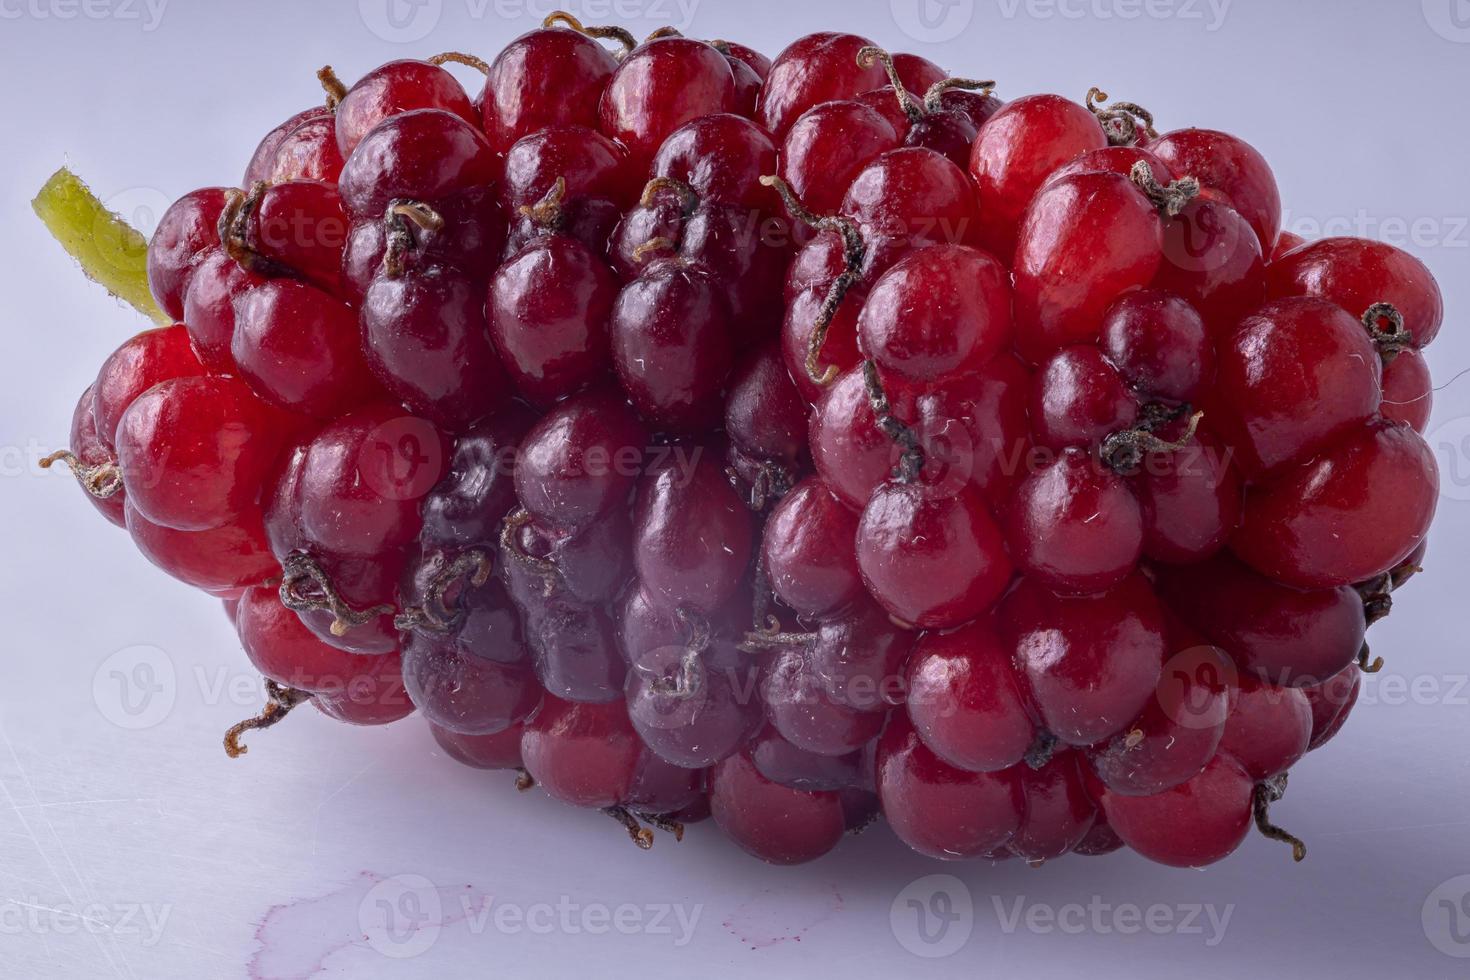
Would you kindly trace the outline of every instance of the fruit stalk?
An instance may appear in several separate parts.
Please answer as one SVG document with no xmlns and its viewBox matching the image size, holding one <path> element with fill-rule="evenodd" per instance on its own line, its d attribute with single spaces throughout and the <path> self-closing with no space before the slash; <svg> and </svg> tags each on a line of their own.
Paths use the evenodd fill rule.
<svg viewBox="0 0 1470 980">
<path fill-rule="evenodd" d="M 55 238 L 80 265 L 86 275 L 155 323 L 162 325 L 171 322 L 153 299 L 147 280 L 147 239 L 114 213 L 74 174 L 63 166 L 50 177 L 32 202 L 32 208 Z"/>
</svg>

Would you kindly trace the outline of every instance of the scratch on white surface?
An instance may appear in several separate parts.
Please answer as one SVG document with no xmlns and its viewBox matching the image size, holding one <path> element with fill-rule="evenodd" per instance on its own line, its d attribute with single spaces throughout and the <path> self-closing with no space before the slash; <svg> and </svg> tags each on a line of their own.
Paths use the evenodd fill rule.
<svg viewBox="0 0 1470 980">
<path fill-rule="evenodd" d="M 17 898 L 12 897 L 5 900 L 8 902 L 19 907 L 45 912 L 75 920 L 94 924 L 109 932 L 113 929 L 112 924 L 100 919 L 84 915 L 76 911 L 27 902 Z"/>
<path fill-rule="evenodd" d="M 1447 822 L 1394 826 L 1374 826 L 1351 830 L 1317 834 L 1315 835 L 1323 838 L 1344 837 L 1391 832 L 1436 829 L 1470 826 L 1470 821 L 1453 821 Z"/>
<path fill-rule="evenodd" d="M 21 876 L 5 868 L 0 867 L 0 874 L 11 880 L 18 885 L 26 886 L 34 888 L 42 888 L 46 887 L 47 883 L 40 880 Z M 28 840 L 32 840 L 32 838 L 24 834 L 17 833 L 9 835 Z"/>
<path fill-rule="evenodd" d="M 110 804 L 151 804 L 162 814 L 160 801 L 156 799 L 130 798 L 117 798 L 115 799 L 97 799 L 45 802 L 36 802 L 17 805 L 16 809 L 57 808 Z"/>
<path fill-rule="evenodd" d="M 174 938 L 167 941 L 169 945 L 175 947 L 201 951 L 213 955 L 222 959 L 226 959 L 230 954 L 223 950 Z"/>
<path fill-rule="evenodd" d="M 5 781 L 0 779 L 0 788 L 47 867 L 71 906 L 80 906 L 67 883 L 57 869 L 50 855 L 23 812 Z M 90 936 L 115 976 L 134 976 L 130 966 L 118 955 L 121 965 L 114 961 L 113 949 L 103 941 L 100 935 L 90 930 L 84 930 Z M 40 800 L 3 725 L 0 720 L 0 736 L 31 799 Z M 90 889 L 78 873 L 75 865 L 45 811 L 40 809 L 41 817 L 72 872 L 91 899 Z M 54 960 L 49 943 L 43 933 L 43 941 L 49 958 Z M 115 939 L 109 931 L 108 935 L 115 946 Z"/>
<path fill-rule="evenodd" d="M 339 795 L 369 771 L 379 765 L 379 761 L 375 759 L 354 774 L 334 790 L 329 793 L 319 801 L 313 815 L 312 854 L 318 853 L 317 847 L 319 836 L 321 814 L 326 805 L 333 799 Z"/>
</svg>

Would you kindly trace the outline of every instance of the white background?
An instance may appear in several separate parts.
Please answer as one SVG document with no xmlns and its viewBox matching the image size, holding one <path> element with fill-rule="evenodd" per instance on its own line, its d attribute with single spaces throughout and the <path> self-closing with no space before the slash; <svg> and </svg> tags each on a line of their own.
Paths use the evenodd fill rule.
<svg viewBox="0 0 1470 980">
<path fill-rule="evenodd" d="M 417 720 L 374 731 L 342 728 L 305 709 L 233 763 L 219 749 L 222 729 L 258 706 L 254 683 L 218 605 L 157 574 L 61 475 L 37 475 L 35 459 L 64 442 L 73 402 L 110 349 L 144 324 L 81 278 L 31 215 L 28 199 L 63 161 L 138 220 L 194 186 L 235 181 L 260 134 L 319 95 L 312 72 L 329 61 L 349 80 L 384 59 L 457 48 L 488 56 L 547 12 L 535 1 L 425 0 L 388 19 L 386 0 L 224 4 L 171 0 L 0 0 L 0 253 L 4 330 L 0 369 L 0 481 L 5 529 L 0 580 L 0 976 L 22 978 L 236 978 L 602 975 L 941 974 L 1026 977 L 1464 976 L 1470 953 L 1470 802 L 1464 551 L 1470 508 L 1470 380 L 1453 381 L 1470 363 L 1462 312 L 1470 308 L 1466 106 L 1470 83 L 1470 3 L 1454 0 L 1279 2 L 1275 0 L 949 0 L 919 16 L 916 2 L 693 1 L 582 2 L 588 22 L 622 21 L 640 35 L 669 22 L 693 36 L 739 39 L 773 54 L 796 35 L 837 27 L 928 56 L 960 74 L 999 78 L 1003 96 L 1051 90 L 1079 98 L 1091 84 L 1152 107 L 1164 128 L 1195 124 L 1235 131 L 1255 143 L 1275 165 L 1292 229 L 1356 231 L 1404 242 L 1439 275 L 1450 312 L 1430 359 L 1440 385 L 1431 436 L 1446 475 L 1428 567 L 1372 637 L 1389 666 L 1369 684 L 1346 732 L 1296 769 L 1278 820 L 1309 841 L 1308 861 L 1293 867 L 1286 847 L 1252 837 L 1231 860 L 1206 872 L 1170 871 L 1124 855 L 1044 867 L 928 864 L 878 828 L 811 866 L 773 870 L 744 857 L 707 826 L 639 853 L 604 816 L 572 811 L 446 760 Z M 116 678 L 142 658 L 161 685 L 136 731 L 120 726 Z M 922 941 L 911 899 L 954 912 L 938 946 Z M 912 883 L 939 872 L 957 880 Z"/>
</svg>

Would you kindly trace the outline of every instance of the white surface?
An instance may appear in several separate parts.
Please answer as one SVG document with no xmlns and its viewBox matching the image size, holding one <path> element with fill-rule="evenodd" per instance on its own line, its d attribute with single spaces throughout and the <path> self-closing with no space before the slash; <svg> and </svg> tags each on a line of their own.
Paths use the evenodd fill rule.
<svg viewBox="0 0 1470 980">
<path fill-rule="evenodd" d="M 1309 860 L 1294 867 L 1284 846 L 1253 837 L 1230 861 L 1205 873 L 1165 870 L 1131 857 L 1073 858 L 1044 868 L 933 865 L 907 853 L 881 828 L 809 867 L 773 870 L 745 858 L 707 826 L 639 853 L 604 816 L 574 812 L 447 761 L 415 720 L 374 732 L 340 727 L 308 710 L 252 740 L 253 753 L 233 763 L 218 748 L 221 730 L 256 707 L 255 685 L 217 604 L 163 578 L 93 513 L 64 476 L 37 476 L 34 460 L 63 441 L 74 400 L 110 349 L 142 324 L 80 278 L 28 212 L 29 196 L 65 160 L 122 208 L 149 207 L 198 185 L 235 180 L 260 133 L 318 96 L 312 71 L 331 61 L 347 79 L 386 58 L 458 48 L 489 54 L 547 12 L 533 0 L 425 0 L 393 29 L 384 2 L 206 4 L 199 0 L 0 0 L 0 77 L 6 137 L 0 168 L 5 333 L 0 368 L 0 483 L 6 532 L 0 591 L 5 627 L 0 692 L 0 976 L 20 978 L 237 978 L 606 975 L 908 975 L 922 970 L 985 977 L 1464 976 L 1470 945 L 1470 870 L 1464 550 L 1470 505 L 1470 381 L 1439 393 L 1432 440 L 1448 470 L 1428 569 L 1374 633 L 1374 648 L 1388 659 L 1342 736 L 1298 768 L 1278 819 L 1310 843 Z M 662 0 L 583 1 L 588 22 L 623 21 L 640 34 L 671 21 L 693 36 L 738 38 L 772 53 L 806 31 L 840 26 L 1001 83 L 1004 96 L 1049 89 L 1080 97 L 1092 83 L 1152 107 L 1164 127 L 1196 123 L 1238 131 L 1274 163 L 1295 228 L 1334 221 L 1401 238 L 1439 274 L 1451 312 L 1430 360 L 1442 385 L 1469 366 L 1470 243 L 1464 100 L 1470 71 L 1470 11 L 1462 1 L 1281 3 L 1274 0 L 950 0 L 923 27 L 912 0 L 870 3 L 699 2 Z M 949 958 L 920 961 L 910 898 L 932 899 L 934 873 L 958 875 L 974 907 L 943 936 Z M 138 645 L 161 684 L 133 731 L 117 700 Z M 439 909 L 419 931 L 405 914 Z"/>
</svg>

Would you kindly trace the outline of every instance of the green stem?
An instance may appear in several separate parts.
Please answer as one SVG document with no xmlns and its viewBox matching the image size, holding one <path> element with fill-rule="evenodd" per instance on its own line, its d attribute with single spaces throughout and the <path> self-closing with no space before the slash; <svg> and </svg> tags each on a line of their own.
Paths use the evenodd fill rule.
<svg viewBox="0 0 1470 980">
<path fill-rule="evenodd" d="M 77 260 L 88 277 L 156 323 L 167 324 L 171 319 L 159 309 L 150 292 L 146 275 L 147 241 L 143 236 L 105 206 L 77 176 L 62 167 L 44 185 L 32 203 L 34 211 L 69 254 Z"/>
</svg>

